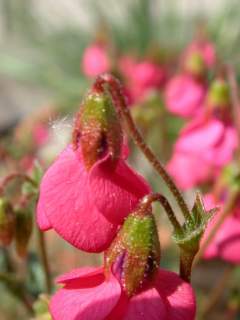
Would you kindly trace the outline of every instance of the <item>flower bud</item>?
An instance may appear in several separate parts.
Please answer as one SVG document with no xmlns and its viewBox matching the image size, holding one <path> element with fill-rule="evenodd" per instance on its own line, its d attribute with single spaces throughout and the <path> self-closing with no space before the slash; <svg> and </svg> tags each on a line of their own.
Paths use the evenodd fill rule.
<svg viewBox="0 0 240 320">
<path fill-rule="evenodd" d="M 13 238 L 15 230 L 15 217 L 11 204 L 4 199 L 0 197 L 0 243 L 4 246 L 8 246 L 11 242 Z"/>
<path fill-rule="evenodd" d="M 203 56 L 199 53 L 198 52 L 194 52 L 189 56 L 187 57 L 184 64 L 185 70 L 193 76 L 196 77 L 202 77 L 206 72 L 206 64 L 205 64 Z"/>
<path fill-rule="evenodd" d="M 159 266 L 160 260 L 160 246 L 155 221 L 151 212 L 147 212 L 147 214 L 143 214 L 141 207 L 138 207 L 135 212 L 131 213 L 126 219 L 122 227 L 105 255 L 105 269 L 107 273 L 111 267 L 111 270 L 121 283 L 124 290 L 129 297 L 136 293 L 144 284 L 146 280 L 150 280 L 154 277 L 155 273 Z"/>
<path fill-rule="evenodd" d="M 97 161 L 106 155 L 110 153 L 113 163 L 116 162 L 120 155 L 122 143 L 122 131 L 118 116 L 110 96 L 104 92 L 97 92 L 95 89 L 86 96 L 80 113 L 79 118 L 76 122 L 73 134 L 73 143 L 76 150 L 80 145 L 85 166 L 88 171 L 94 164 Z"/>
<path fill-rule="evenodd" d="M 213 81 L 209 89 L 208 95 L 207 98 L 207 103 L 210 107 L 214 108 L 218 108 L 222 109 L 229 106 L 231 102 L 230 94 L 230 90 L 229 86 L 225 80 L 221 79 L 217 79 Z"/>
<path fill-rule="evenodd" d="M 32 215 L 32 211 L 28 208 L 22 208 L 17 210 L 16 211 L 16 231 L 15 235 L 16 251 L 18 255 L 22 258 L 26 257 L 27 252 L 27 248 L 32 232 L 33 224 Z"/>
</svg>

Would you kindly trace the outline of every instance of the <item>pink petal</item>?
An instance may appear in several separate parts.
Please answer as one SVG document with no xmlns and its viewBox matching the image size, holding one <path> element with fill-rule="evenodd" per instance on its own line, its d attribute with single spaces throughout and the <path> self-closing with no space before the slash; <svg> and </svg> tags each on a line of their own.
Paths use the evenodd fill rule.
<svg viewBox="0 0 240 320">
<path fill-rule="evenodd" d="M 60 284 L 69 284 L 73 283 L 76 279 L 80 280 L 81 278 L 81 287 L 83 286 L 84 280 L 91 282 L 97 281 L 98 282 L 101 280 L 102 283 L 104 281 L 104 277 L 103 268 L 89 267 L 81 267 L 83 268 L 73 269 L 73 270 L 58 277 L 57 276 L 56 282 Z"/>
<path fill-rule="evenodd" d="M 167 310 L 165 305 L 158 291 L 154 287 L 133 296 L 130 300 L 125 314 L 122 320 L 159 320 L 159 319 L 163 320 L 167 320 Z"/>
<path fill-rule="evenodd" d="M 205 90 L 204 86 L 200 83 L 196 82 L 194 79 L 189 76 L 185 75 L 179 75 L 172 78 L 168 83 L 166 89 L 165 98 L 166 106 L 171 112 L 184 117 L 189 117 L 194 115 L 198 112 L 200 108 L 204 98 Z"/>
<path fill-rule="evenodd" d="M 90 77 L 95 77 L 100 74 L 106 72 L 110 69 L 110 62 L 106 49 L 102 46 L 97 44 L 93 44 L 93 45 L 88 47 L 85 51 L 83 57 L 82 63 L 82 67 L 84 74 Z"/>
<path fill-rule="evenodd" d="M 52 228 L 52 227 L 47 217 L 43 208 L 42 202 L 39 201 L 37 207 L 37 223 L 39 227 L 42 231 L 46 231 Z"/>
<path fill-rule="evenodd" d="M 111 169 L 111 159 L 109 157 L 98 163 L 92 168 L 89 180 L 89 190 L 91 190 L 91 196 L 99 211 L 101 211 L 109 221 L 117 224 L 122 223 L 124 218 L 135 208 L 138 202 L 142 197 L 150 192 L 150 188 L 144 179 L 129 166 L 120 158 L 115 169 Z"/>
<path fill-rule="evenodd" d="M 222 122 L 217 120 L 208 121 L 186 133 L 180 135 L 180 137 L 177 142 L 175 148 L 180 151 L 189 151 L 192 153 L 196 153 L 200 154 L 209 148 L 214 147 L 222 137 L 224 133 L 224 126 Z"/>
<path fill-rule="evenodd" d="M 96 286 L 89 288 L 81 288 L 81 283 L 82 279 L 76 279 L 76 281 L 71 281 L 71 284 L 67 284 L 64 288 L 59 290 L 52 298 L 50 302 L 50 312 L 54 320 L 104 320 L 115 306 L 120 298 L 121 292 L 121 288 L 117 280 L 112 276 L 106 281 L 104 281 L 100 284 Z M 80 288 L 77 288 L 79 284 Z"/>
<path fill-rule="evenodd" d="M 210 178 L 211 168 L 208 163 L 204 162 L 201 158 L 194 155 L 176 151 L 173 155 L 168 164 L 167 169 L 169 173 L 174 179 L 180 188 L 186 190 L 193 187 L 198 184 L 206 181 Z"/>
<path fill-rule="evenodd" d="M 98 252 L 107 248 L 115 235 L 118 226 L 109 222 L 94 205 L 91 198 L 92 196 L 87 187 L 88 175 L 78 155 L 77 156 L 71 147 L 67 147 L 61 154 L 51 167 L 46 172 L 42 180 L 40 191 L 38 219 L 45 213 L 53 228 L 67 241 L 76 247 L 83 250 L 91 252 Z"/>
<path fill-rule="evenodd" d="M 194 292 L 191 286 L 187 283 L 182 280 L 177 274 L 161 269 L 158 274 L 155 285 L 159 293 L 165 301 L 167 306 L 168 318 L 166 319 L 173 320 L 194 320 L 196 311 L 196 305 Z"/>
</svg>

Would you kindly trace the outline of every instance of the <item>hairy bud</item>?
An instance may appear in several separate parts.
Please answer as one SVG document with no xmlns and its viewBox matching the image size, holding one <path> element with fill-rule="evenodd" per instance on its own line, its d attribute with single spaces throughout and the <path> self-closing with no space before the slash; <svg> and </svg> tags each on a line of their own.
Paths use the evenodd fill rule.
<svg viewBox="0 0 240 320">
<path fill-rule="evenodd" d="M 105 257 L 105 269 L 107 273 L 111 267 L 112 272 L 118 277 L 127 295 L 131 296 L 141 289 L 146 280 L 150 280 L 154 277 L 155 273 L 159 266 L 160 260 L 160 246 L 155 221 L 151 212 L 147 212 L 147 214 L 143 214 L 140 206 L 138 209 L 127 217 L 123 225 L 109 249 L 107 251 Z"/>
</svg>

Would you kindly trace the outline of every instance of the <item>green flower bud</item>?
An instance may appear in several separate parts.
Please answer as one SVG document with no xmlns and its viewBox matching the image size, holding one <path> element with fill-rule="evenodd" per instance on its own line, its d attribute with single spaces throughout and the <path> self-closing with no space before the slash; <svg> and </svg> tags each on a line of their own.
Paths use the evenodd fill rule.
<svg viewBox="0 0 240 320">
<path fill-rule="evenodd" d="M 196 77 L 200 77 L 204 75 L 206 72 L 206 65 L 204 60 L 201 54 L 197 52 L 193 52 L 185 61 L 184 68 L 185 66 L 185 70 L 191 74 Z"/>
<path fill-rule="evenodd" d="M 80 143 L 83 159 L 86 169 L 89 170 L 94 164 L 97 161 L 107 154 L 110 154 L 114 163 L 119 158 L 122 144 L 122 130 L 119 119 L 111 98 L 107 93 L 92 91 L 86 96 L 77 122 L 76 121 L 75 129 L 73 133 L 73 143 L 76 149 Z"/>
<path fill-rule="evenodd" d="M 224 108 L 229 106 L 231 102 L 230 91 L 230 89 L 228 84 L 225 80 L 219 79 L 217 79 L 213 81 L 209 89 L 209 90 L 207 98 L 207 102 L 210 107 L 217 108 Z"/>
<path fill-rule="evenodd" d="M 0 243 L 4 246 L 8 246 L 11 242 L 13 238 L 15 230 L 15 217 L 11 204 L 6 200 L 2 198 L 0 198 Z"/>
<path fill-rule="evenodd" d="M 16 211 L 16 231 L 15 235 L 16 251 L 18 255 L 22 258 L 24 258 L 25 257 L 27 253 L 27 249 L 32 232 L 33 226 L 32 211 L 28 208 L 22 208 L 17 210 Z"/>
<path fill-rule="evenodd" d="M 153 215 L 149 212 L 143 215 L 141 209 L 141 207 L 127 217 L 122 227 L 110 247 L 107 251 L 105 257 L 105 269 L 107 273 L 111 270 L 119 279 L 126 293 L 129 297 L 136 293 L 144 284 L 146 280 L 151 280 L 154 276 L 159 266 L 160 260 L 160 246 L 155 221 Z"/>
</svg>

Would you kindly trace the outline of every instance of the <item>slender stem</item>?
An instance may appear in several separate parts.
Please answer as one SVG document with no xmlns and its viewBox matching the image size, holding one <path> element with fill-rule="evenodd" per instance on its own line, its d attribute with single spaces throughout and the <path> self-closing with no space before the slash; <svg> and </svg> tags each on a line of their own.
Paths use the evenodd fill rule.
<svg viewBox="0 0 240 320">
<path fill-rule="evenodd" d="M 180 249 L 180 277 L 185 281 L 190 283 L 191 281 L 191 275 L 192 267 L 195 255 L 196 255 L 197 249 L 196 251 L 192 251 L 181 248 Z"/>
<path fill-rule="evenodd" d="M 106 74 L 97 78 L 97 79 L 94 85 L 95 90 L 105 90 L 104 86 L 110 86 L 110 91 L 112 95 L 113 99 L 117 106 L 119 110 L 120 115 L 125 119 L 126 123 L 134 141 L 155 169 L 165 182 L 169 188 L 176 200 L 178 204 L 181 209 L 184 216 L 186 220 L 192 220 L 191 215 L 186 203 L 183 197 L 170 176 L 168 174 L 161 163 L 150 148 L 145 142 L 141 134 L 135 125 L 128 107 L 125 101 L 120 82 L 112 76 L 108 74 Z"/>
<path fill-rule="evenodd" d="M 176 217 L 174 212 L 171 207 L 166 197 L 159 193 L 152 193 L 150 194 L 145 196 L 142 201 L 140 205 L 142 210 L 146 211 L 148 207 L 152 204 L 152 202 L 158 201 L 162 206 L 164 208 L 171 223 L 174 228 L 175 231 L 180 232 L 182 231 L 182 228 L 179 222 Z"/>
<path fill-rule="evenodd" d="M 234 70 L 230 65 L 227 69 L 228 79 L 231 91 L 231 95 L 233 111 L 233 116 L 235 124 L 235 127 L 237 131 L 238 137 L 239 142 L 240 140 L 240 103 L 238 93 L 238 88 L 237 84 L 236 77 Z"/>
<path fill-rule="evenodd" d="M 206 315 L 212 310 L 222 295 L 224 290 L 225 290 L 227 284 L 232 273 L 235 268 L 235 266 L 233 265 L 228 265 L 226 269 L 224 271 L 222 276 L 210 293 L 207 298 L 207 300 L 202 312 L 202 318 L 205 319 Z"/>
<path fill-rule="evenodd" d="M 202 245 L 196 256 L 194 261 L 194 265 L 195 265 L 199 262 L 203 255 L 206 249 L 211 242 L 215 236 L 217 232 L 225 220 L 227 216 L 231 213 L 233 208 L 234 208 L 239 193 L 238 191 L 234 191 L 230 193 L 228 198 L 226 202 L 222 212 L 219 218 L 206 239 Z"/>
<path fill-rule="evenodd" d="M 39 249 L 43 267 L 45 278 L 45 282 L 47 293 L 51 294 L 52 287 L 51 276 L 49 264 L 48 259 L 46 245 L 45 236 L 37 227 L 39 245 Z"/>
<path fill-rule="evenodd" d="M 4 178 L 2 182 L 0 184 L 0 193 L 4 191 L 4 190 L 8 184 L 9 183 L 13 180 L 18 178 L 28 182 L 32 184 L 32 185 L 36 187 L 37 185 L 35 181 L 27 175 L 19 172 L 13 172 Z"/>
</svg>

